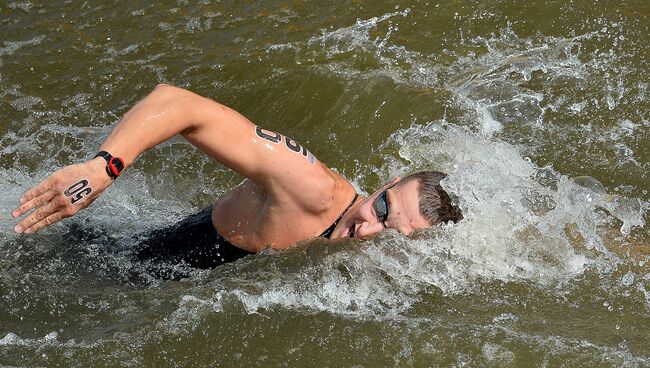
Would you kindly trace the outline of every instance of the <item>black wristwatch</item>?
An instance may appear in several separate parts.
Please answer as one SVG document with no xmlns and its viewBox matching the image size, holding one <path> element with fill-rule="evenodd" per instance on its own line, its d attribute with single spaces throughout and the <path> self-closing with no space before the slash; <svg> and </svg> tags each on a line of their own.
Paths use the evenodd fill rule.
<svg viewBox="0 0 650 368">
<path fill-rule="evenodd" d="M 107 163 L 106 170 L 107 174 L 113 179 L 117 178 L 121 174 L 125 167 L 124 160 L 119 157 L 114 157 L 109 153 L 105 151 L 101 151 L 93 158 L 100 157 L 105 159 Z"/>
</svg>

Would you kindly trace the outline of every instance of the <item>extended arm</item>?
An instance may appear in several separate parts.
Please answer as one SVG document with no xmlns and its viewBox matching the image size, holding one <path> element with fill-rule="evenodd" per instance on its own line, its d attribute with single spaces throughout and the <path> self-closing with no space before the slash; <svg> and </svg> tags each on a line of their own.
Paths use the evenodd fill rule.
<svg viewBox="0 0 650 368">
<path fill-rule="evenodd" d="M 293 182 L 298 183 L 312 172 L 321 172 L 325 169 L 303 148 L 295 142 L 276 133 L 262 130 L 234 110 L 188 91 L 167 85 L 159 85 L 147 96 L 126 113 L 100 148 L 115 156 L 123 158 L 127 167 L 133 163 L 140 154 L 177 134 L 182 134 L 186 139 L 218 161 L 267 188 L 273 183 L 275 188 L 289 188 Z M 105 161 L 100 157 L 81 164 L 68 166 L 56 172 L 23 195 L 20 200 L 21 204 L 11 215 L 16 218 L 32 210 L 14 229 L 18 232 L 33 232 L 74 214 L 94 201 L 112 182 L 105 170 Z M 83 190 L 91 189 L 82 198 L 74 193 L 85 182 Z M 294 187 L 290 192 L 301 193 Z"/>
<path fill-rule="evenodd" d="M 180 88 L 166 85 L 158 85 L 154 91 L 127 112 L 100 148 L 124 159 L 127 167 L 142 153 L 177 134 L 181 134 L 193 144 L 219 161 L 248 177 L 255 177 L 258 171 L 255 159 L 256 152 L 245 144 L 255 126 L 238 112 L 216 102 Z"/>
</svg>

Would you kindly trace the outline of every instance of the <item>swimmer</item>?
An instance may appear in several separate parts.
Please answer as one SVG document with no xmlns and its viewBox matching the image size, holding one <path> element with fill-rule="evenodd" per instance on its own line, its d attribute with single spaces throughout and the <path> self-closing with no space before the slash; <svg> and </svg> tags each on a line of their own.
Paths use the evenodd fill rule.
<svg viewBox="0 0 650 368">
<path fill-rule="evenodd" d="M 150 243 L 168 250 L 172 248 L 192 249 L 188 259 L 198 267 L 210 267 L 268 248 L 283 249 L 299 241 L 315 237 L 369 239 L 386 229 L 394 229 L 405 235 L 419 229 L 450 221 L 458 222 L 463 216 L 439 184 L 446 174 L 434 171 L 419 172 L 403 179 L 397 177 L 368 197 L 360 196 L 346 179 L 320 162 L 304 147 L 289 137 L 257 126 L 237 112 L 221 104 L 183 89 L 163 84 L 158 86 L 124 115 L 92 159 L 60 169 L 20 197 L 20 206 L 11 213 L 15 219 L 27 214 L 15 227 L 16 233 L 27 234 L 34 233 L 63 219 L 74 215 L 97 199 L 143 152 L 179 134 L 204 153 L 247 178 L 239 186 L 217 199 L 215 203 L 200 213 L 168 229 L 153 233 Z"/>
</svg>

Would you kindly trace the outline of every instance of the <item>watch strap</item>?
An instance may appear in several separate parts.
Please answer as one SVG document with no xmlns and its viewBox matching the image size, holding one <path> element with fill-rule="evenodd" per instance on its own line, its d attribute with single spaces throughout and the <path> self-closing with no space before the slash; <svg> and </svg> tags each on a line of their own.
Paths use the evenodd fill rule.
<svg viewBox="0 0 650 368">
<path fill-rule="evenodd" d="M 117 178 L 121 174 L 125 167 L 124 160 L 121 158 L 112 156 L 109 152 L 105 151 L 99 151 L 94 157 L 94 158 L 98 157 L 102 157 L 107 163 L 106 167 L 106 171 L 109 176 L 113 179 Z"/>
</svg>

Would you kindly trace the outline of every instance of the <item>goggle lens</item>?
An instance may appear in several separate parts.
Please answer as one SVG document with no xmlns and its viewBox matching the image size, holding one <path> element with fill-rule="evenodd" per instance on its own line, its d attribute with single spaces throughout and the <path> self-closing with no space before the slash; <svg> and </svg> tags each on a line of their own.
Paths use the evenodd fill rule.
<svg viewBox="0 0 650 368">
<path fill-rule="evenodd" d="M 383 222 L 385 222 L 388 216 L 388 205 L 386 197 L 386 191 L 383 191 L 377 198 L 374 202 L 373 206 L 375 211 L 377 215 L 381 220 Z"/>
</svg>

